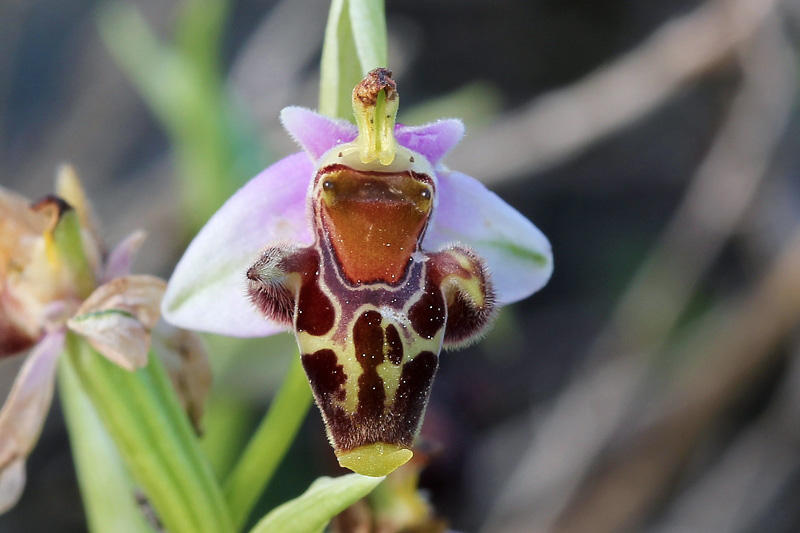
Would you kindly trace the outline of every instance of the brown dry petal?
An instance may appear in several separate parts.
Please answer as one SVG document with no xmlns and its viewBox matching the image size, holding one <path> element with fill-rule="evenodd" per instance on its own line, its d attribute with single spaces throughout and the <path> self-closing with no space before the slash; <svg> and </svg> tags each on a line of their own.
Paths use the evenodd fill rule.
<svg viewBox="0 0 800 533">
<path fill-rule="evenodd" d="M 63 215 L 71 211 L 71 207 L 57 196 L 48 195 L 36 202 L 30 209 L 47 219 L 46 226 L 42 233 L 36 237 L 29 250 L 30 254 L 25 263 L 20 265 L 17 271 L 9 271 L 8 284 L 17 298 L 28 301 L 29 305 L 34 301 L 44 305 L 55 301 L 76 297 L 78 291 L 75 282 L 74 274 L 64 263 L 54 239 L 53 234 Z"/>
<path fill-rule="evenodd" d="M 166 286 L 166 282 L 158 277 L 143 275 L 131 275 L 115 279 L 98 287 L 81 305 L 76 314 L 76 318 L 81 315 L 114 309 L 128 312 L 145 326 L 149 330 L 154 327 L 160 316 L 160 305 Z"/>
<path fill-rule="evenodd" d="M 112 310 L 86 314 L 69 320 L 67 324 L 70 329 L 84 337 L 94 349 L 119 366 L 131 372 L 147 365 L 150 342 L 150 334 L 140 321 L 123 311 Z"/>
<path fill-rule="evenodd" d="M 72 300 L 75 293 L 74 278 L 60 261 L 51 233 L 58 223 L 60 215 L 71 208 L 62 200 L 53 196 L 47 196 L 32 206 L 25 198 L 0 188 L 0 356 L 13 354 L 28 348 L 40 338 L 43 329 L 47 327 L 46 309 L 54 302 Z"/>
<path fill-rule="evenodd" d="M 34 348 L 25 361 L 0 412 L 0 488 L 0 513 L 13 506 L 19 497 L 25 482 L 24 462 L 37 440 L 51 403 L 58 357 L 63 347 L 64 331 L 58 331 L 49 334 Z"/>
<path fill-rule="evenodd" d="M 49 214 L 32 210 L 30 202 L 25 198 L 4 188 L 0 187 L 0 279 L 4 278 L 4 274 L 9 269 L 19 268 L 26 263 L 32 247 L 35 242 L 45 231 L 51 223 L 51 218 Z"/>
<path fill-rule="evenodd" d="M 82 304 L 74 317 L 67 322 L 69 328 L 87 339 L 92 346 L 113 362 L 128 370 L 133 370 L 146 366 L 150 342 L 150 332 L 160 317 L 160 303 L 167 284 L 159 278 L 143 275 L 117 278 L 97 288 Z"/>
<path fill-rule="evenodd" d="M 42 235 L 52 223 L 51 214 L 34 211 L 27 199 L 0 187 L 0 356 L 14 354 L 30 347 L 38 339 L 40 331 L 40 322 L 39 318 L 41 307 L 35 294 L 17 295 L 15 290 L 21 281 L 27 278 L 22 274 L 37 257 L 42 255 L 43 249 Z"/>
<path fill-rule="evenodd" d="M 210 389 L 212 377 L 208 354 L 202 341 L 198 335 L 186 330 L 175 328 L 161 321 L 157 326 L 154 332 L 153 341 L 157 352 L 161 357 L 170 376 L 173 384 L 184 407 L 198 434 L 202 434 L 201 423 L 206 398 Z"/>
</svg>

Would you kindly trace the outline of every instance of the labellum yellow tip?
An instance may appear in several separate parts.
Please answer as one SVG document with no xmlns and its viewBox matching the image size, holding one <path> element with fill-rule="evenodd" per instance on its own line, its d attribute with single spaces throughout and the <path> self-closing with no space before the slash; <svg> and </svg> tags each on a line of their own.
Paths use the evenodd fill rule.
<svg viewBox="0 0 800 533">
<path fill-rule="evenodd" d="M 362 475 L 373 477 L 381 477 L 389 474 L 410 460 L 413 455 L 412 451 L 397 445 L 380 442 L 361 446 L 352 450 L 337 452 L 337 457 L 340 465 Z"/>
</svg>

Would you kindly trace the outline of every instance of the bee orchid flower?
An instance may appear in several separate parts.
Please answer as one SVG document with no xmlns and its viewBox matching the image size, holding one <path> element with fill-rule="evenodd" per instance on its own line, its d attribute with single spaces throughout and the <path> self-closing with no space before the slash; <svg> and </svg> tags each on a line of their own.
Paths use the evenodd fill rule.
<svg viewBox="0 0 800 533">
<path fill-rule="evenodd" d="M 383 476 L 407 461 L 420 426 L 442 347 L 457 348 L 475 340 L 485 331 L 498 307 L 527 297 L 545 284 L 553 271 L 549 240 L 526 218 L 472 177 L 447 168 L 441 161 L 465 134 L 462 122 L 450 118 L 420 126 L 394 124 L 399 98 L 389 70 L 376 68 L 353 90 L 353 103 L 356 125 L 293 106 L 280 113 L 283 125 L 304 151 L 284 158 L 260 173 L 229 199 L 198 234 L 175 269 L 161 308 L 167 320 L 181 327 L 240 337 L 263 336 L 294 329 L 304 367 L 340 465 L 366 475 Z"/>
</svg>

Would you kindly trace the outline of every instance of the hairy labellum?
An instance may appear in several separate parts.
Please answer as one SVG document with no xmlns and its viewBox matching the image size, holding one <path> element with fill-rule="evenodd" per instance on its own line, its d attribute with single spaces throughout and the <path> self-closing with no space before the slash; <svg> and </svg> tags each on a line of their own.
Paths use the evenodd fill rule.
<svg viewBox="0 0 800 533">
<path fill-rule="evenodd" d="M 356 125 L 293 106 L 281 112 L 282 125 L 304 150 L 272 164 L 233 195 L 192 241 L 171 277 L 162 304 L 164 318 L 176 326 L 238 337 L 267 336 L 290 328 L 295 331 L 303 363 L 340 463 L 362 474 L 383 475 L 408 460 L 423 417 L 441 348 L 459 347 L 478 339 L 498 306 L 521 300 L 544 286 L 553 269 L 549 240 L 526 218 L 474 178 L 447 168 L 440 162 L 464 135 L 464 124 L 453 118 L 416 126 L 394 124 L 400 95 L 389 71 L 381 69 L 371 72 L 352 94 Z"/>
<path fill-rule="evenodd" d="M 360 128 L 357 140 L 334 147 L 319 161 L 309 194 L 315 243 L 307 247 L 285 245 L 268 247 L 247 273 L 251 299 L 269 320 L 293 325 L 304 366 L 340 463 L 361 474 L 383 476 L 408 460 L 423 417 L 442 347 L 460 346 L 479 336 L 491 319 L 494 308 L 494 294 L 484 262 L 468 247 L 456 244 L 436 251 L 423 249 L 422 242 L 437 201 L 435 173 L 424 156 L 396 144 L 392 133 L 398 97 L 387 71 L 381 69 L 371 72 L 354 93 L 354 107 Z"/>
</svg>

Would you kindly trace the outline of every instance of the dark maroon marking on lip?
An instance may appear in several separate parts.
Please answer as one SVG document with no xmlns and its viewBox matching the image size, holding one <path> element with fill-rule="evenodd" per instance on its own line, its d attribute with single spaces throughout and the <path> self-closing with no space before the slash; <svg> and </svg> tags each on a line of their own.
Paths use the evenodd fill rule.
<svg viewBox="0 0 800 533">
<path fill-rule="evenodd" d="M 364 445 L 381 442 L 408 447 L 412 446 L 417 434 L 430 393 L 432 383 L 438 364 L 438 357 L 432 352 L 426 350 L 404 365 L 396 395 L 388 411 L 378 414 L 362 409 L 360 404 L 355 414 L 350 415 L 339 406 L 335 406 L 330 402 L 318 402 L 326 420 L 329 435 L 334 446 L 338 451 L 350 450 Z"/>
<path fill-rule="evenodd" d="M 429 276 L 426 280 L 424 291 L 422 297 L 410 308 L 408 316 L 411 323 L 415 330 L 422 336 L 428 339 L 432 339 L 444 324 L 446 313 L 445 303 L 439 287 L 431 281 Z"/>
<path fill-rule="evenodd" d="M 332 303 L 319 286 L 318 276 L 314 274 L 306 277 L 303 281 L 298 298 L 298 311 L 295 324 L 297 332 L 305 332 L 315 336 L 325 335 L 334 326 L 335 318 L 335 312 Z"/>
<path fill-rule="evenodd" d="M 448 307 L 448 317 L 443 341 L 447 344 L 454 345 L 468 342 L 472 339 L 479 338 L 481 333 L 491 321 L 494 315 L 494 292 L 487 292 L 485 296 L 485 305 L 481 307 L 476 306 L 472 301 L 464 297 L 461 293 L 457 293 Z"/>
<path fill-rule="evenodd" d="M 362 313 L 353 326 L 353 338 L 356 354 L 362 367 L 367 371 L 367 368 L 376 366 L 383 361 L 383 344 L 384 340 L 383 330 L 381 325 L 382 315 L 377 311 L 373 310 L 369 310 Z M 380 356 L 380 361 L 374 364 L 365 361 L 365 357 Z"/>
<path fill-rule="evenodd" d="M 382 418 L 385 405 L 386 396 L 383 384 L 383 381 L 373 367 L 370 373 L 364 373 L 359 377 L 358 402 L 357 413 L 358 417 L 375 420 Z"/>
<path fill-rule="evenodd" d="M 377 374 L 377 366 L 384 361 L 383 347 L 384 343 L 384 336 L 381 324 L 381 314 L 375 310 L 364 311 L 353 326 L 353 339 L 356 357 L 363 370 L 363 372 L 358 381 L 358 400 L 357 415 L 367 418 L 380 418 L 384 410 L 386 397 L 382 378 Z"/>
<path fill-rule="evenodd" d="M 495 293 L 483 259 L 468 247 L 455 246 L 450 249 L 432 254 L 428 263 L 432 282 L 441 286 L 444 279 L 450 275 L 465 280 L 476 279 L 484 296 L 483 305 L 479 305 L 466 295 L 453 288 L 454 294 L 448 294 L 447 320 L 443 340 L 445 347 L 451 347 L 465 344 L 478 337 L 492 321 L 496 307 L 495 302 Z M 470 263 L 469 268 L 464 268 L 455 256 L 456 252 L 466 256 Z"/>
<path fill-rule="evenodd" d="M 323 349 L 310 354 L 304 354 L 301 358 L 303 366 L 319 403 L 324 406 L 330 406 L 332 397 L 342 402 L 345 398 L 345 391 L 343 386 L 347 379 L 342 366 L 333 350 Z"/>
<path fill-rule="evenodd" d="M 356 321 L 353 331 L 356 354 L 363 370 L 359 380 L 358 407 L 352 415 L 330 401 L 320 401 L 318 393 L 318 403 L 326 420 L 329 435 L 334 446 L 339 451 L 349 450 L 372 443 L 381 442 L 410 447 L 414 441 L 429 392 L 437 361 L 436 356 L 431 352 L 425 352 L 403 367 L 398 397 L 388 409 L 385 403 L 386 398 L 382 380 L 377 373 L 376 367 L 384 361 L 384 335 L 381 325 L 381 316 L 379 312 L 371 310 L 362 313 Z M 395 328 L 387 328 L 387 336 L 400 338 Z"/>
<path fill-rule="evenodd" d="M 402 420 L 405 425 L 405 431 L 403 437 L 410 445 L 415 437 L 430 394 L 431 387 L 438 364 L 438 356 L 431 351 L 422 351 L 410 361 L 404 364 L 398 388 L 389 414 L 393 420 Z"/>
<path fill-rule="evenodd" d="M 396 328 L 393 324 L 389 324 L 386 329 L 386 341 L 388 349 L 386 355 L 390 362 L 396 366 L 401 364 L 403 357 L 403 346 L 401 338 Z"/>
</svg>

